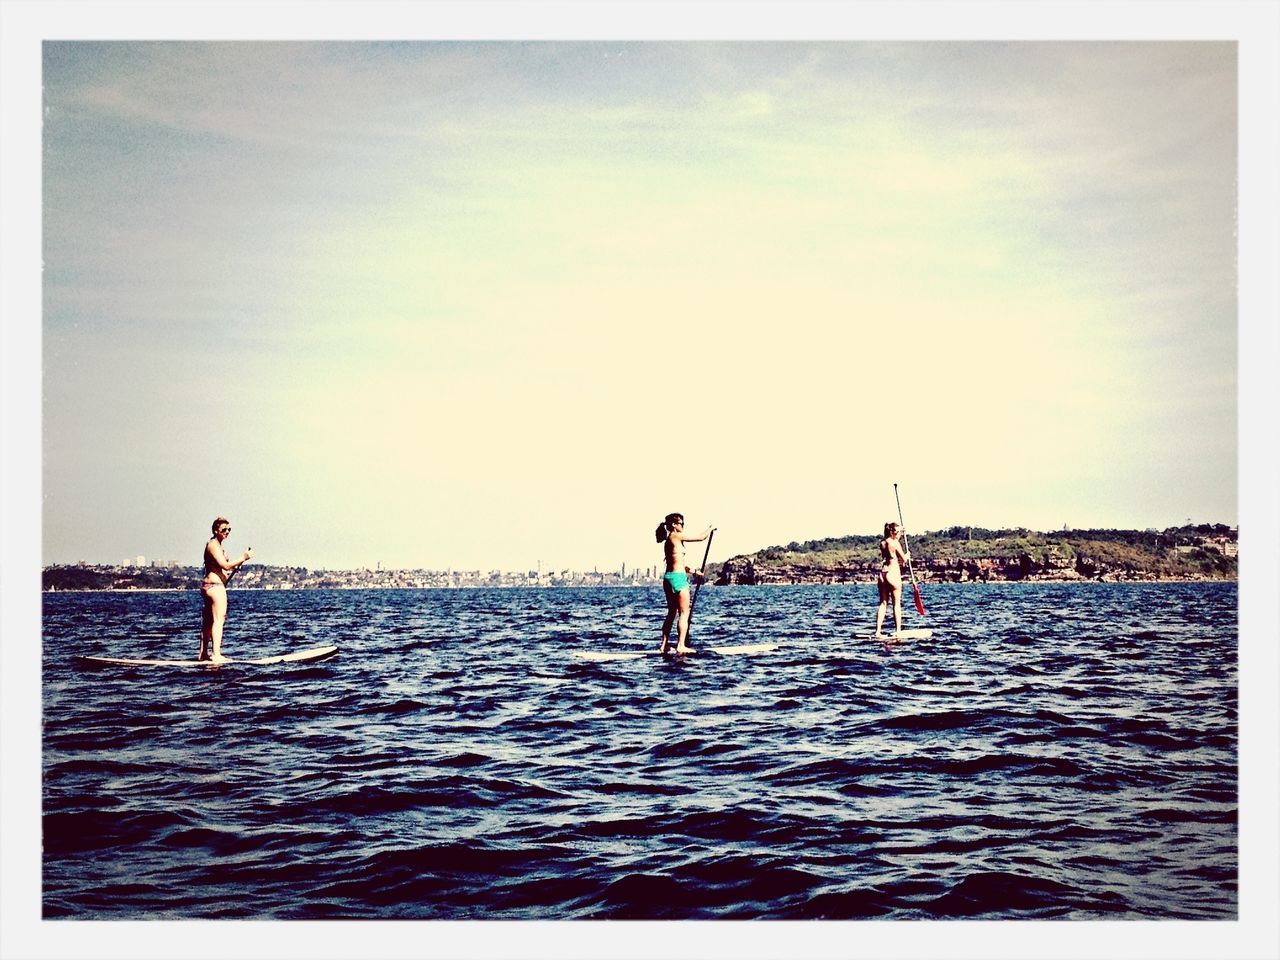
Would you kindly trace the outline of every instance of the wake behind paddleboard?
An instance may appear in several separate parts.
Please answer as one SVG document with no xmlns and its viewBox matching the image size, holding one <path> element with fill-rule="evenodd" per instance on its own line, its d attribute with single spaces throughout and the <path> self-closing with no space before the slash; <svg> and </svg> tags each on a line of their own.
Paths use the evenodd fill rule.
<svg viewBox="0 0 1280 960">
<path fill-rule="evenodd" d="M 882 637 L 877 637 L 873 634 L 865 634 L 859 635 L 858 639 L 891 641 L 902 640 L 906 640 L 929 639 L 933 634 L 933 630 L 926 628 L 904 630 L 898 633 L 885 633 Z"/>
<path fill-rule="evenodd" d="M 746 655 L 767 653 L 778 649 L 779 645 L 770 643 L 712 647 L 697 647 L 693 654 L 680 654 L 679 656 L 696 656 L 709 653 L 719 656 Z M 582 651 L 572 651 L 571 656 L 596 662 L 630 660 L 639 659 L 646 656 L 664 656 L 659 650 L 650 649 L 636 652 Z M 667 652 L 666 656 L 676 656 L 674 647 Z"/>
<path fill-rule="evenodd" d="M 98 665 L 155 666 L 178 667 L 208 667 L 230 665 L 266 665 L 315 661 L 325 659 L 337 653 L 338 646 L 324 646 L 275 656 L 255 658 L 229 658 L 216 664 L 208 660 L 183 660 L 139 659 L 85 656 L 78 657 L 82 662 Z"/>
</svg>

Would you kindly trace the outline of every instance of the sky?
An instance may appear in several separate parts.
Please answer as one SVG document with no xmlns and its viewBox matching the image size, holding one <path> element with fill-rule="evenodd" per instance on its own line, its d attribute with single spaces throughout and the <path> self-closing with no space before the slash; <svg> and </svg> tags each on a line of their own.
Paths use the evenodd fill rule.
<svg viewBox="0 0 1280 960">
<path fill-rule="evenodd" d="M 652 529 L 667 512 L 684 511 L 693 530 L 715 523 L 721 557 L 792 541 L 873 532 L 897 515 L 896 482 L 909 532 L 952 526 L 1163 528 L 1188 521 L 1236 524 L 1236 46 L 1229 42 L 74 42 L 46 42 L 43 59 L 43 561 L 196 560 L 215 515 L 233 519 L 233 550 L 252 544 L 260 562 L 314 567 L 617 569 L 658 563 Z"/>
</svg>

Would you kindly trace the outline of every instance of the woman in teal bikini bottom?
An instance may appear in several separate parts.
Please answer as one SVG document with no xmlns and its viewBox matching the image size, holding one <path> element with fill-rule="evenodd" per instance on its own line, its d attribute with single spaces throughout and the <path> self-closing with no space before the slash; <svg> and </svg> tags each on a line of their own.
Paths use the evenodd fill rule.
<svg viewBox="0 0 1280 960">
<path fill-rule="evenodd" d="M 667 572 L 664 576 L 664 588 L 669 591 L 677 593 L 683 590 L 687 590 L 690 585 L 689 577 L 687 573 L 682 571 Z"/>
<path fill-rule="evenodd" d="M 672 627 L 678 622 L 676 654 L 695 653 L 687 644 L 690 610 L 690 570 L 685 564 L 684 543 L 704 541 L 714 528 L 710 527 L 699 537 L 684 536 L 684 517 L 677 512 L 668 515 L 655 531 L 656 541 L 664 543 L 666 570 L 663 579 L 663 587 L 667 605 L 667 611 L 663 625 L 660 651 L 664 654 L 668 651 Z"/>
</svg>

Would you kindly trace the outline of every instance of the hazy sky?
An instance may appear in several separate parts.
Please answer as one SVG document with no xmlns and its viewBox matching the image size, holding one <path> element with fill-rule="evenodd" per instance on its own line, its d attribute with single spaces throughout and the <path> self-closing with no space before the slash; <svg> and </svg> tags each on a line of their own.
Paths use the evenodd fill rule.
<svg viewBox="0 0 1280 960">
<path fill-rule="evenodd" d="M 787 541 L 874 531 L 896 514 L 892 483 L 899 483 L 909 530 L 950 526 L 1133 527 L 1237 521 L 1236 45 L 1225 42 L 845 42 L 47 43 L 44 50 L 43 558 L 46 563 L 151 558 L 196 562 L 214 516 L 230 516 L 235 550 L 252 543 L 261 562 L 313 566 L 584 568 L 658 563 L 651 530 L 669 510 L 719 527 L 713 560 Z"/>
</svg>

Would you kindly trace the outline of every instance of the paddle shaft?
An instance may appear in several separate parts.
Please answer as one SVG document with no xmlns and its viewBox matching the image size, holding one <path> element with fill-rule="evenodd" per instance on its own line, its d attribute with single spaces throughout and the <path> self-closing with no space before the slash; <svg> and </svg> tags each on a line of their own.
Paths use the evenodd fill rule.
<svg viewBox="0 0 1280 960">
<path fill-rule="evenodd" d="M 925 611 L 919 587 L 914 576 L 910 560 L 908 555 L 907 564 L 908 572 L 912 582 L 914 599 L 917 610 L 922 616 Z M 900 525 L 905 552 L 909 555 L 909 543 L 907 538 L 898 489 L 898 484 L 894 484 L 895 495 L 900 521 Z"/>
<path fill-rule="evenodd" d="M 691 600 L 689 618 L 689 623 L 686 633 L 686 643 L 691 630 L 693 613 L 701 587 L 705 581 L 705 570 L 710 548 L 714 535 L 714 529 L 709 532 L 700 574 L 700 581 L 695 587 Z"/>
<path fill-rule="evenodd" d="M 223 585 L 229 585 L 230 580 L 240 571 L 240 566 L 237 566 L 228 574 L 227 579 Z M 249 549 L 252 550 L 251 546 Z"/>
</svg>

